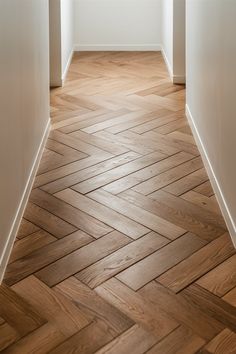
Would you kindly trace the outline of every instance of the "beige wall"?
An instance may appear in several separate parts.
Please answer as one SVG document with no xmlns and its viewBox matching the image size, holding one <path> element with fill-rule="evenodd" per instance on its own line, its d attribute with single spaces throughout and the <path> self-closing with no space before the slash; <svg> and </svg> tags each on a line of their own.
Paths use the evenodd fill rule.
<svg viewBox="0 0 236 354">
<path fill-rule="evenodd" d="M 48 29 L 48 0 L 0 0 L 0 7 L 0 134 L 0 278 L 2 273 L 10 247 L 14 240 L 16 229 L 18 225 L 26 197 L 30 187 L 32 171 L 37 160 L 37 155 L 49 122 L 49 53 L 48 40 L 49 36 Z"/>
<path fill-rule="evenodd" d="M 174 0 L 174 20 L 173 43 L 173 68 L 174 82 L 179 83 L 185 83 L 186 77 L 186 68 L 185 57 L 186 53 L 185 42 L 185 35 L 186 21 L 185 10 L 186 0 Z"/>
<path fill-rule="evenodd" d="M 223 212 L 232 236 L 236 245 L 236 190 L 235 186 L 236 178 L 236 141 L 235 137 L 236 127 L 235 95 L 236 73 L 235 69 L 236 57 L 236 43 L 235 39 L 236 27 L 236 0 L 187 0 L 187 104 L 188 114 L 203 155 Z"/>
<path fill-rule="evenodd" d="M 50 86 L 55 87 L 62 85 L 62 71 L 61 50 L 61 8 L 60 3 L 61 5 L 61 0 L 49 0 L 49 8 L 50 40 Z"/>
</svg>

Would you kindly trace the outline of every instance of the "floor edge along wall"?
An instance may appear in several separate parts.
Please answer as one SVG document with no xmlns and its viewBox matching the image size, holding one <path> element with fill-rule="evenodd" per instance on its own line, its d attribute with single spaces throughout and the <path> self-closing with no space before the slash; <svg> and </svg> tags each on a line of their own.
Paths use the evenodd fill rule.
<svg viewBox="0 0 236 354">
<path fill-rule="evenodd" d="M 222 213 L 229 231 L 231 237 L 234 245 L 236 249 L 236 227 L 227 204 L 213 168 L 199 133 L 195 123 L 194 118 L 191 113 L 190 109 L 188 105 L 186 105 L 186 115 L 193 134 L 199 150 L 206 170 L 208 175 L 214 191 Z"/>
<path fill-rule="evenodd" d="M 47 139 L 50 131 L 50 119 L 49 119 L 44 132 L 35 158 L 32 165 L 31 171 L 28 178 L 22 197 L 21 202 L 20 202 L 15 216 L 14 221 L 12 226 L 5 246 L 3 250 L 0 255 L 0 284 L 2 282 L 8 261 L 11 254 L 12 248 L 22 219 L 28 200 L 29 196 L 31 192 L 35 176 L 37 172 L 41 159 Z"/>
</svg>

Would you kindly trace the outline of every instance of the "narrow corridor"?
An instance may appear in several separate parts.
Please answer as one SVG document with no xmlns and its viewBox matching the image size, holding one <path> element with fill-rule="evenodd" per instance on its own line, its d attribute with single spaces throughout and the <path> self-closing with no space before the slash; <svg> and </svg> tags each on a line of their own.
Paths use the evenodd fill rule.
<svg viewBox="0 0 236 354">
<path fill-rule="evenodd" d="M 185 88 L 171 83 L 161 54 L 157 52 L 92 52 L 75 54 L 65 86 L 51 91 L 51 106 L 52 128 L 24 217 L 0 291 L 0 348 L 5 353 L 55 353 L 174 354 L 215 353 L 216 346 L 221 345 L 221 353 L 235 353 L 236 341 L 236 254 L 185 116 Z"/>
</svg>

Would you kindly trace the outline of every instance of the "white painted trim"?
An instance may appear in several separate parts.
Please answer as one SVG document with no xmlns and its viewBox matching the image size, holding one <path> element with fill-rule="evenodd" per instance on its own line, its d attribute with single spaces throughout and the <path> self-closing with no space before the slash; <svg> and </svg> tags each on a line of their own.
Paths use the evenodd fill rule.
<svg viewBox="0 0 236 354">
<path fill-rule="evenodd" d="M 162 54 L 166 64 L 170 77 L 174 85 L 175 84 L 185 84 L 186 82 L 186 77 L 182 75 L 174 75 L 173 70 L 166 54 L 163 46 L 162 45 L 161 50 Z"/>
<path fill-rule="evenodd" d="M 171 80 L 173 81 L 173 70 L 166 54 L 164 47 L 162 45 L 161 50 L 162 54 L 168 70 Z"/>
<path fill-rule="evenodd" d="M 172 78 L 172 82 L 175 84 L 185 84 L 186 82 L 186 77 L 184 76 L 178 75 L 174 75 Z"/>
<path fill-rule="evenodd" d="M 76 44 L 74 48 L 75 51 L 161 51 L 162 46 L 159 44 L 131 44 L 127 45 L 125 44 L 115 45 L 111 44 L 107 45 L 99 44 L 101 45 L 93 44 Z"/>
<path fill-rule="evenodd" d="M 234 245 L 236 248 L 236 227 L 228 206 L 226 201 L 222 190 L 209 158 L 198 130 L 193 117 L 189 108 L 186 104 L 186 115 L 191 128 L 198 147 L 201 154 L 202 159 L 210 180 L 217 199 L 222 213 L 224 218 L 230 234 Z"/>
<path fill-rule="evenodd" d="M 33 184 L 36 173 L 41 159 L 45 144 L 47 140 L 50 130 L 50 118 L 47 124 L 35 158 L 28 178 L 23 194 L 16 213 L 13 224 L 10 231 L 6 244 L 0 256 L 0 284 L 3 279 L 7 264 L 12 250 L 17 233 L 24 213 Z"/>
<path fill-rule="evenodd" d="M 73 48 L 68 59 L 66 66 L 63 73 L 62 74 L 62 85 L 64 84 L 66 77 L 68 73 L 69 68 L 71 64 L 74 53 L 74 48 Z"/>
<path fill-rule="evenodd" d="M 63 80 L 59 78 L 56 80 L 51 80 L 50 83 L 50 88 L 55 88 L 64 86 L 63 85 Z"/>
</svg>

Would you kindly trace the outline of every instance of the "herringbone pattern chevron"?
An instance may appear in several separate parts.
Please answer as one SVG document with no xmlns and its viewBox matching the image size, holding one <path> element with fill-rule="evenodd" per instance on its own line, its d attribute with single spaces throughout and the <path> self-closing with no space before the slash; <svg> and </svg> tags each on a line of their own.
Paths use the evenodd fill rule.
<svg viewBox="0 0 236 354">
<path fill-rule="evenodd" d="M 223 354 L 236 353 L 236 255 L 197 148 L 184 114 L 185 91 L 183 86 L 172 85 L 160 53 L 100 53 L 75 54 L 65 86 L 52 91 L 51 98 L 52 129 L 8 267 L 4 282 L 0 289 L 0 348 L 3 353 L 29 354 L 33 353 L 124 354 Z"/>
</svg>

